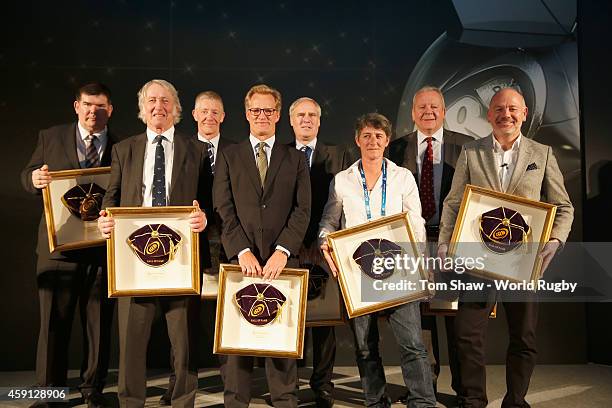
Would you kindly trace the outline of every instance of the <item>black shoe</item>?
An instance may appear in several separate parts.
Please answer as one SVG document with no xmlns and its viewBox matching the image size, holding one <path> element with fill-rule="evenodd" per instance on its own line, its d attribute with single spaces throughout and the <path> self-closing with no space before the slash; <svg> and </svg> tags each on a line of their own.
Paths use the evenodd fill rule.
<svg viewBox="0 0 612 408">
<path fill-rule="evenodd" d="M 172 394 L 167 391 L 166 393 L 162 395 L 159 401 L 159 405 L 162 406 L 171 406 L 171 400 Z"/>
<path fill-rule="evenodd" d="M 329 408 L 333 406 L 334 404 L 334 399 L 332 393 L 329 391 L 324 390 L 316 392 L 315 403 L 316 407 L 319 408 Z"/>
<path fill-rule="evenodd" d="M 84 401 L 87 405 L 88 408 L 102 408 L 105 406 L 104 402 L 104 398 L 102 394 L 101 393 L 97 391 L 93 391 L 92 393 L 87 395 L 88 396 L 84 396 Z"/>
</svg>

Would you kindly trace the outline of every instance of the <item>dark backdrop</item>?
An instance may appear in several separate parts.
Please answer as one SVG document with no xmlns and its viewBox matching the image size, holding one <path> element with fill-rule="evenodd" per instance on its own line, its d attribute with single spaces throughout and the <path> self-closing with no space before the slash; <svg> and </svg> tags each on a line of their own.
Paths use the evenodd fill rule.
<svg viewBox="0 0 612 408">
<path fill-rule="evenodd" d="M 19 183 L 19 173 L 33 151 L 38 129 L 74 120 L 73 91 L 79 82 L 100 79 L 113 89 L 114 112 L 109 126 L 124 138 L 145 128 L 137 118 L 136 92 L 143 83 L 155 77 L 170 80 L 179 90 L 185 117 L 177 127 L 192 134 L 196 129 L 190 113 L 196 93 L 211 88 L 223 95 L 227 115 L 222 130 L 223 135 L 240 141 L 247 130 L 243 108 L 244 92 L 255 83 L 266 82 L 282 91 L 285 103 L 278 133 L 283 142 L 291 139 L 286 110 L 291 101 L 306 94 L 318 100 L 324 109 L 320 138 L 335 143 L 351 142 L 353 119 L 361 113 L 377 110 L 394 120 L 408 75 L 428 46 L 445 31 L 445 22 L 452 13 L 449 1 L 418 2 L 370 1 L 309 2 L 285 1 L 269 2 L 125 1 L 114 0 L 103 2 L 21 2 L 5 16 L 3 43 L 0 52 L 0 120 L 3 142 L 1 168 L 3 177 L 0 198 L 4 223 L 1 309 L 4 335 L 0 337 L 0 370 L 33 369 L 38 325 L 38 303 L 35 285 L 35 231 L 41 212 L 40 198 L 24 194 Z M 612 65 L 608 56 L 611 46 L 601 39 L 609 37 L 610 5 L 579 3 L 581 36 L 580 67 L 582 74 L 583 166 L 588 167 L 602 157 L 612 157 L 605 131 L 608 103 L 607 75 Z M 584 304 L 543 304 L 540 325 L 540 363 L 586 362 L 587 343 L 594 333 L 587 331 Z M 505 323 L 503 318 L 492 321 L 489 341 L 490 363 L 503 363 Z M 153 330 L 151 365 L 167 365 L 165 328 L 162 323 Z M 348 328 L 341 328 L 339 358 L 341 365 L 354 363 Z M 74 326 L 72 366 L 78 367 L 79 326 Z M 386 360 L 396 360 L 388 331 L 383 333 Z M 596 327 L 597 336 L 605 335 L 609 329 Z M 210 338 L 203 342 L 202 349 L 210 350 Z M 213 307 L 208 305 L 205 314 L 212 315 Z M 202 364 L 214 362 L 208 355 Z"/>
</svg>

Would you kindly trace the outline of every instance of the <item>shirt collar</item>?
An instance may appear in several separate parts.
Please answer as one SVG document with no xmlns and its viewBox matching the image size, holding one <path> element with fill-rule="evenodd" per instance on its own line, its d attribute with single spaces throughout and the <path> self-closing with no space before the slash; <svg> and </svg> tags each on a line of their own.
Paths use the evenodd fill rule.
<svg viewBox="0 0 612 408">
<path fill-rule="evenodd" d="M 297 139 L 295 140 L 296 144 L 296 149 L 301 150 L 304 146 L 308 146 L 309 147 L 314 151 L 316 147 L 317 140 L 316 136 L 315 138 L 305 145 L 298 141 Z"/>
<path fill-rule="evenodd" d="M 493 143 L 493 148 L 495 153 L 503 153 L 504 151 L 501 146 L 501 145 L 497 140 L 494 135 L 492 135 Z M 520 144 L 522 137 L 522 133 L 519 133 L 519 135 L 515 140 L 510 150 L 508 151 L 517 151 L 520 145 Z"/>
<path fill-rule="evenodd" d="M 257 145 L 262 141 L 257 138 L 251 134 L 250 133 L 249 139 L 253 149 L 254 151 L 257 147 Z M 275 135 L 273 135 L 267 139 L 263 140 L 268 146 L 271 150 L 275 142 Z"/>
<path fill-rule="evenodd" d="M 168 129 L 162 133 L 160 134 L 163 136 L 171 143 L 173 143 L 173 140 L 175 129 L 173 125 L 172 127 Z M 154 140 L 158 133 L 154 131 L 147 127 L 146 132 L 147 138 L 149 143 L 153 143 Z"/>
<path fill-rule="evenodd" d="M 442 143 L 443 141 L 443 127 L 442 127 L 432 134 L 433 140 Z M 418 145 L 419 145 L 425 141 L 429 136 L 426 135 L 419 130 L 417 130 L 417 139 Z"/>
<path fill-rule="evenodd" d="M 211 139 L 208 139 L 202 136 L 198 133 L 198 135 L 197 136 L 199 141 L 206 143 L 212 143 L 215 149 L 219 148 L 218 147 L 219 142 L 220 138 L 220 134 L 219 134 Z"/>
<path fill-rule="evenodd" d="M 81 122 L 77 122 L 77 126 L 79 131 L 79 135 L 84 142 L 85 140 L 90 133 L 79 123 Z M 108 131 L 108 129 L 105 125 L 105 127 L 102 131 L 98 132 L 94 132 L 93 135 L 97 136 L 99 140 L 104 137 L 105 137 Z"/>
</svg>

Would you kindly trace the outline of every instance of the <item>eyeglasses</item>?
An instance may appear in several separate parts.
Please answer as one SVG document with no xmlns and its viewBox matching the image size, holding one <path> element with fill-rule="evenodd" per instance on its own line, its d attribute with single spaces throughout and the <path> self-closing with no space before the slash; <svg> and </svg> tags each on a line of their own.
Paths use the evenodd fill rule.
<svg viewBox="0 0 612 408">
<path fill-rule="evenodd" d="M 276 113 L 276 109 L 272 108 L 249 108 L 248 110 L 252 115 L 256 117 L 260 115 L 262 112 L 266 115 L 264 116 L 270 117 L 275 111 Z"/>
</svg>

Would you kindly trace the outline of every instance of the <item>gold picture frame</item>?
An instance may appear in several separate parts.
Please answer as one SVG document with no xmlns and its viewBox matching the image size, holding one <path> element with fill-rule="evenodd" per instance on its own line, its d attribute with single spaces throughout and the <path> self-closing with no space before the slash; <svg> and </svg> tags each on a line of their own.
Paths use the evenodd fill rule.
<svg viewBox="0 0 612 408">
<path fill-rule="evenodd" d="M 115 227 L 107 243 L 108 283 L 108 297 L 137 296 L 161 296 L 200 295 L 200 287 L 199 234 L 191 231 L 188 220 L 190 214 L 197 208 L 193 206 L 169 206 L 165 207 L 112 207 L 106 209 L 108 215 L 114 219 Z M 180 235 L 181 241 L 174 249 L 176 254 L 170 257 L 169 261 L 161 266 L 151 266 L 141 260 L 128 239 L 131 234 L 140 228 L 152 224 L 164 224 Z"/>
<path fill-rule="evenodd" d="M 303 358 L 308 276 L 308 269 L 285 268 L 277 279 L 271 282 L 264 281 L 261 277 L 248 277 L 243 275 L 240 266 L 232 264 L 221 264 L 219 274 L 219 284 L 213 352 L 217 354 L 228 354 L 267 357 L 292 358 Z M 242 315 L 235 298 L 236 292 L 254 283 L 270 283 L 285 295 L 286 301 L 282 306 L 277 318 L 267 325 L 257 326 L 248 322 Z"/>
<path fill-rule="evenodd" d="M 422 285 L 420 281 L 428 281 L 428 275 L 420 263 L 414 274 L 404 270 L 385 280 L 392 279 L 400 283 L 403 281 L 412 282 L 416 285 L 414 290 L 401 290 L 381 292 L 376 296 L 382 298 L 378 301 L 363 301 L 362 296 L 362 288 L 375 287 L 376 281 L 363 273 L 353 259 L 352 254 L 362 242 L 372 238 L 385 238 L 399 245 L 408 256 L 418 258 L 421 254 L 414 237 L 407 212 L 384 217 L 349 228 L 331 233 L 326 237 L 339 272 L 338 279 L 346 308 L 348 317 L 352 318 L 393 307 L 410 302 L 428 298 L 433 294 L 426 285 Z"/>
<path fill-rule="evenodd" d="M 556 212 L 556 206 L 550 204 L 467 184 L 464 193 L 449 246 L 448 256 L 469 258 L 482 257 L 484 268 L 478 269 L 467 269 L 466 273 L 482 278 L 493 280 L 497 279 L 518 282 L 526 281 L 530 282 L 537 281 L 541 275 L 541 260 L 538 255 L 549 240 Z M 500 207 L 504 207 L 519 212 L 529 227 L 528 239 L 514 250 L 502 254 L 489 250 L 480 237 L 480 216 L 485 212 Z"/>
<path fill-rule="evenodd" d="M 95 167 L 97 168 L 54 171 L 49 172 L 52 181 L 42 190 L 43 204 L 48 236 L 49 249 L 51 253 L 56 252 L 104 245 L 106 241 L 97 228 L 97 221 L 84 221 L 72 214 L 62 202 L 62 196 L 70 189 L 80 184 L 89 183 L 95 183 L 106 190 L 110 176 L 110 167 Z"/>
</svg>

